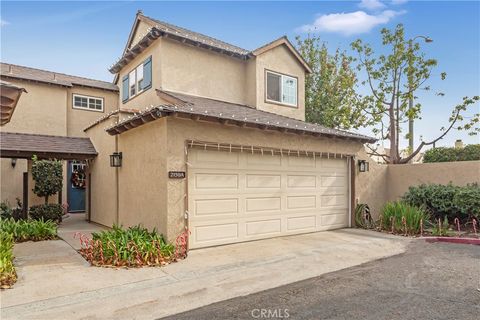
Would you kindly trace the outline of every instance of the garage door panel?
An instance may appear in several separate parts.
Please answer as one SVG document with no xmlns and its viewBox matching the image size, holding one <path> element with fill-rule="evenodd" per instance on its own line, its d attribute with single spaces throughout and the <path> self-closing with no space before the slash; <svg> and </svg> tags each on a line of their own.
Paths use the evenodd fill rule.
<svg viewBox="0 0 480 320">
<path fill-rule="evenodd" d="M 281 219 L 272 219 L 270 220 L 250 221 L 245 223 L 246 229 L 245 235 L 250 237 L 261 236 L 269 234 L 279 234 L 281 231 Z"/>
<path fill-rule="evenodd" d="M 220 224 L 214 225 L 198 226 L 194 228 L 193 234 L 195 238 L 195 242 L 201 245 L 207 243 L 215 242 L 219 242 L 228 243 L 237 239 L 239 234 L 238 231 L 239 228 L 238 223 L 230 223 L 226 224 Z"/>
<path fill-rule="evenodd" d="M 291 217 L 287 218 L 287 231 L 297 231 L 301 230 L 306 231 L 314 231 L 316 228 L 316 216 L 314 215 L 309 215 L 311 216 Z"/>
<path fill-rule="evenodd" d="M 198 173 L 194 175 L 195 183 L 195 188 L 199 190 L 206 189 L 238 189 L 239 185 L 239 178 L 238 174 L 218 174 L 202 173 Z"/>
<path fill-rule="evenodd" d="M 287 175 L 287 187 L 290 188 L 316 188 L 317 186 L 317 176 L 315 175 Z"/>
<path fill-rule="evenodd" d="M 345 159 L 332 159 L 328 161 L 303 157 L 253 154 L 190 149 L 189 153 L 188 184 L 189 227 L 192 232 L 190 239 L 190 248 L 196 248 L 265 238 L 324 230 L 344 227 L 348 225 L 348 171 Z M 219 159 L 227 160 L 221 164 L 212 165 Z"/>
<path fill-rule="evenodd" d="M 265 211 L 280 212 L 281 208 L 281 197 L 249 197 L 245 199 L 246 203 L 245 209 L 247 213 L 252 213 L 261 211 Z"/>
<path fill-rule="evenodd" d="M 299 196 L 287 196 L 287 209 L 315 209 L 317 204 L 316 195 L 303 195 Z"/>
<path fill-rule="evenodd" d="M 229 214 L 227 215 L 238 214 L 239 210 L 238 204 L 239 200 L 236 198 L 231 198 L 229 199 L 209 199 L 195 200 L 194 203 L 195 210 L 194 211 L 194 216 L 207 216 L 205 215 L 215 216 Z"/>
<path fill-rule="evenodd" d="M 247 174 L 246 177 L 246 188 L 280 188 L 281 186 L 281 175 L 279 174 Z"/>
</svg>

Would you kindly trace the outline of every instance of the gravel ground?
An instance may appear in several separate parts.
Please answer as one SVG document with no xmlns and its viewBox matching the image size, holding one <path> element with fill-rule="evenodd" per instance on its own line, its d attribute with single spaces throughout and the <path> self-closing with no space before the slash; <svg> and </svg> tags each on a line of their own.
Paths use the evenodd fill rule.
<svg viewBox="0 0 480 320">
<path fill-rule="evenodd" d="M 166 319 L 287 319 L 416 319 L 447 319 L 480 320 L 480 246 L 460 244 L 440 243 L 427 243 L 422 240 L 414 240 L 409 246 L 407 251 L 403 254 L 380 260 L 299 282 L 242 297 L 231 299 L 172 316 Z"/>
</svg>

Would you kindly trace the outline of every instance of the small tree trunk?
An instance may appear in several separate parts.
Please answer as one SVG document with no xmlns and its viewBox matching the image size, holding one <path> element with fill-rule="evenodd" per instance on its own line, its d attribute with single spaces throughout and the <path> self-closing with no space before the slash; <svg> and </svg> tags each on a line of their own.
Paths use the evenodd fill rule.
<svg viewBox="0 0 480 320">
<path fill-rule="evenodd" d="M 49 204 L 48 203 L 49 196 L 47 195 L 43 198 L 45 198 L 45 204 Z"/>
</svg>

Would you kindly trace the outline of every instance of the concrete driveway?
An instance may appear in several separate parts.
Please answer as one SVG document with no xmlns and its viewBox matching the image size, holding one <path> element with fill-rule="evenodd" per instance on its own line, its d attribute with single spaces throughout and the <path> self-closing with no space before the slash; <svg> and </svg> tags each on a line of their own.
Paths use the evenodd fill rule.
<svg viewBox="0 0 480 320">
<path fill-rule="evenodd" d="M 76 251 L 63 240 L 16 244 L 14 251 L 19 278 L 13 289 L 2 291 L 1 319 L 153 319 L 178 313 L 220 301 L 265 290 L 404 252 L 409 239 L 360 230 L 345 229 L 341 230 L 278 238 L 191 251 L 187 259 L 162 268 L 117 269 L 90 267 Z"/>
<path fill-rule="evenodd" d="M 288 312 L 289 319 L 362 319 L 367 320 L 388 319 L 392 320 L 449 319 L 480 320 L 480 246 L 476 245 L 441 243 L 427 243 L 421 239 L 410 242 L 406 253 L 386 259 L 377 260 L 364 264 L 284 286 L 245 296 L 217 303 L 169 317 L 171 320 L 261 319 L 261 314 L 273 314 L 285 316 Z"/>
</svg>

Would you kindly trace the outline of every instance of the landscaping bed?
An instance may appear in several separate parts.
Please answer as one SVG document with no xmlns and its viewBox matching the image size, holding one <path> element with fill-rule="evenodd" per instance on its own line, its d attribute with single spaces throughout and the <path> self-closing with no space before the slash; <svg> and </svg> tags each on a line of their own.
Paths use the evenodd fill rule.
<svg viewBox="0 0 480 320">
<path fill-rule="evenodd" d="M 446 237 L 454 237 L 458 243 L 477 243 L 465 241 L 467 239 L 479 239 L 480 201 L 480 188 L 478 184 L 470 184 L 466 186 L 440 185 L 422 185 L 410 188 L 401 200 L 387 203 L 380 212 L 379 219 L 374 221 L 369 212 L 368 206 L 361 204 L 356 207 L 355 220 L 357 226 L 378 231 L 407 236 L 415 236 L 439 238 Z"/>
<path fill-rule="evenodd" d="M 13 218 L 0 220 L 0 286 L 2 289 L 11 288 L 17 279 L 15 268 L 13 262 L 14 259 L 13 250 L 14 243 L 29 241 L 39 241 L 57 239 L 57 224 L 51 221 L 35 220 L 21 220 L 15 221 Z"/>
<path fill-rule="evenodd" d="M 162 235 L 156 232 L 156 230 L 151 231 L 139 225 L 134 227 L 124 228 L 114 225 L 112 229 L 93 233 L 91 238 L 79 233 L 74 236 L 80 239 L 81 247 L 79 252 L 91 265 L 105 267 L 122 267 L 133 268 L 147 266 L 162 266 L 186 257 L 187 251 L 187 231 L 181 234 L 177 239 L 175 244 L 167 243 Z"/>
</svg>

